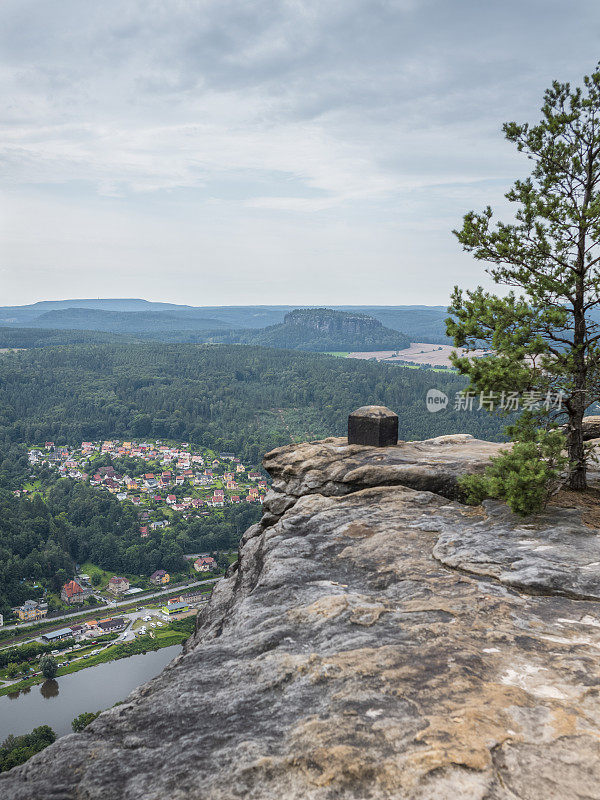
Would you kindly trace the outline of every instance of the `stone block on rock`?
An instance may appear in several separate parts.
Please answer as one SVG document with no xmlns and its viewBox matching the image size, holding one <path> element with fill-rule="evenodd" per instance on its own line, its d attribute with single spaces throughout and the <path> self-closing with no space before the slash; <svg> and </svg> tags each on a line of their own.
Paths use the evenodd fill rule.
<svg viewBox="0 0 600 800">
<path fill-rule="evenodd" d="M 350 414 L 348 418 L 348 444 L 355 444 L 380 447 L 395 446 L 398 441 L 398 416 L 387 407 L 379 406 L 363 406 Z"/>
</svg>

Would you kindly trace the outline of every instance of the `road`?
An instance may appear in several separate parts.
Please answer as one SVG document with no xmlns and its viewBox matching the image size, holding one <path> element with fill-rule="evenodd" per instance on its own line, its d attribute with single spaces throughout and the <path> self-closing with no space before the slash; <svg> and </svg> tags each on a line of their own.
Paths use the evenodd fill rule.
<svg viewBox="0 0 600 800">
<path fill-rule="evenodd" d="M 147 619 L 150 617 L 164 625 L 168 624 L 168 620 L 159 611 L 143 607 L 138 610 L 130 612 L 125 612 L 124 617 L 128 620 L 126 628 L 120 633 L 117 639 L 101 644 L 97 649 L 99 653 L 115 645 L 124 642 L 129 642 L 136 638 L 136 634 L 133 628 L 135 621 L 141 618 Z M 19 683 L 32 675 L 21 675 L 9 680 L 0 680 L 0 685 L 4 689 Z M 88 656 L 76 656 L 67 660 L 68 665 L 84 660 Z M 66 658 L 66 651 L 62 651 L 56 656 L 56 660 L 60 663 Z M 92 643 L 79 640 L 78 645 L 82 647 L 87 647 Z M 60 642 L 56 643 L 57 651 L 60 647 Z M 199 603 L 202 604 L 209 602 L 205 599 Z M 36 639 L 26 640 L 29 641 L 36 641 Z M 24 644 L 28 642 L 20 642 L 20 644 Z M 39 639 L 40 635 L 36 638 Z"/>
<path fill-rule="evenodd" d="M 45 622 L 50 623 L 59 622 L 62 620 L 73 620 L 80 616 L 93 614 L 104 609 L 112 610 L 124 606 L 133 605 L 137 603 L 145 603 L 147 600 L 180 591 L 182 592 L 200 585 L 210 584 L 220 580 L 220 577 L 196 581 L 183 585 L 175 586 L 140 596 L 131 596 L 126 600 L 118 602 L 115 604 L 108 604 L 92 607 L 88 607 L 82 611 L 54 617 L 50 619 L 45 618 Z M 24 622 L 17 625 L 3 626 L 2 630 L 16 630 L 20 631 L 32 626 L 41 624 L 39 619 L 38 621 Z"/>
</svg>

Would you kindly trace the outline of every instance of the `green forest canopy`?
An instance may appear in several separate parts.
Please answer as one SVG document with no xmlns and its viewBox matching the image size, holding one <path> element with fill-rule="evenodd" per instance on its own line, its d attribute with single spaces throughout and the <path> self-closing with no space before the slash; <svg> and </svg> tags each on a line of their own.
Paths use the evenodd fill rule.
<svg viewBox="0 0 600 800">
<path fill-rule="evenodd" d="M 148 343 L 69 346 L 3 354 L 0 358 L 0 443 L 54 441 L 58 444 L 77 444 L 81 441 L 120 436 L 168 438 L 233 452 L 251 463 L 258 463 L 267 449 L 290 442 L 290 435 L 298 440 L 345 434 L 347 413 L 366 403 L 387 405 L 399 414 L 401 439 L 416 439 L 457 432 L 469 432 L 481 438 L 501 439 L 502 422 L 484 412 L 468 413 L 452 410 L 453 395 L 464 387 L 465 380 L 455 375 L 315 354 L 239 345 L 197 345 Z M 435 415 L 426 411 L 425 394 L 433 386 L 450 395 L 449 409 Z"/>
</svg>

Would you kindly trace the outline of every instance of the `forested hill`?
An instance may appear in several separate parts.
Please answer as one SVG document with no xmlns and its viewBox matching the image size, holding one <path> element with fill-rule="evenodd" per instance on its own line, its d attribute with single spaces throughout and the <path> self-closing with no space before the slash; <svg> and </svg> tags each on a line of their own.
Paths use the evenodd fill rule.
<svg viewBox="0 0 600 800">
<path fill-rule="evenodd" d="M 381 322 L 366 314 L 337 311 L 325 308 L 296 309 L 286 315 L 282 324 L 271 326 L 259 331 L 253 332 L 250 339 L 251 343 L 264 346 L 317 351 L 388 350 L 393 349 L 401 350 L 410 346 L 410 339 L 400 332 L 384 327 Z"/>
<path fill-rule="evenodd" d="M 298 440 L 345 434 L 348 411 L 367 403 L 387 405 L 399 413 L 401 439 L 415 439 L 466 431 L 487 439 L 501 439 L 502 422 L 484 412 L 471 413 L 446 410 L 433 415 L 426 410 L 425 393 L 432 386 L 448 393 L 451 399 L 464 385 L 464 380 L 455 375 L 315 354 L 256 347 L 221 345 L 168 345 L 154 343 L 83 345 L 0 354 L 0 441 L 8 443 L 51 441 L 74 444 L 104 437 L 119 436 L 173 438 L 233 452 L 255 464 L 269 448 Z"/>
<path fill-rule="evenodd" d="M 195 312 L 191 310 L 179 311 L 168 310 L 131 312 L 127 311 L 113 311 L 84 308 L 70 308 L 66 309 L 55 309 L 44 313 L 29 323 L 33 327 L 78 330 L 93 330 L 120 333 L 126 333 L 157 332 L 212 330 L 227 329 L 231 326 L 201 312 Z"/>
<path fill-rule="evenodd" d="M 0 327 L 0 348 L 13 348 L 22 349 L 79 344 L 125 343 L 133 341 L 131 336 L 93 330 L 81 330 L 5 327 Z"/>
</svg>

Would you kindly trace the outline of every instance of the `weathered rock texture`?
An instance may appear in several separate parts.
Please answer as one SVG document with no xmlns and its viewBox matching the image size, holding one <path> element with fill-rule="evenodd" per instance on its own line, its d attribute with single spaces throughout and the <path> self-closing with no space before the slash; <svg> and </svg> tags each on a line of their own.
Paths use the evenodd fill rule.
<svg viewBox="0 0 600 800">
<path fill-rule="evenodd" d="M 582 426 L 583 430 L 583 437 L 584 441 L 588 441 L 600 438 L 600 416 L 596 415 L 592 415 L 584 417 Z"/>
<path fill-rule="evenodd" d="M 581 800 L 600 797 L 600 602 L 574 598 L 599 596 L 597 535 L 564 509 L 525 524 L 494 504 L 475 510 L 441 495 L 455 496 L 457 474 L 480 467 L 497 446 L 460 436 L 379 449 L 344 446 L 340 439 L 275 450 L 264 461 L 276 480 L 263 521 L 244 534 L 237 569 L 218 585 L 185 652 L 123 704 L 104 713 L 81 734 L 70 735 L 0 779 L 0 796 L 8 800 L 101 800 L 222 800 L 226 798 L 316 800 L 401 798 L 405 800 Z"/>
</svg>

